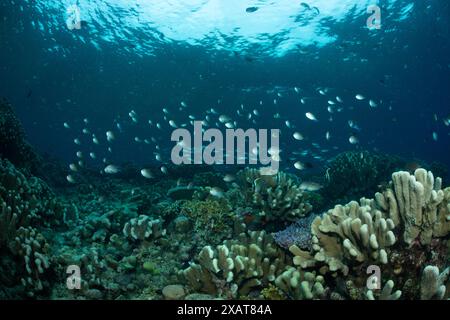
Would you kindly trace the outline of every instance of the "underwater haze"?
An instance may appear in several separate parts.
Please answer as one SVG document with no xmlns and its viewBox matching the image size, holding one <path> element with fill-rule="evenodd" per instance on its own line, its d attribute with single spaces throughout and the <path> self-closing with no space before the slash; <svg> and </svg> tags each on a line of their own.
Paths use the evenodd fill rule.
<svg viewBox="0 0 450 320">
<path fill-rule="evenodd" d="M 0 4 L 0 260 L 0 299 L 256 299 L 279 300 L 327 299 L 448 299 L 448 251 L 450 228 L 450 143 L 450 2 L 443 0 L 414 1 L 406 0 L 185 0 L 61 0 L 3 0 Z M 367 270 L 375 265 L 375 282 Z"/>
</svg>

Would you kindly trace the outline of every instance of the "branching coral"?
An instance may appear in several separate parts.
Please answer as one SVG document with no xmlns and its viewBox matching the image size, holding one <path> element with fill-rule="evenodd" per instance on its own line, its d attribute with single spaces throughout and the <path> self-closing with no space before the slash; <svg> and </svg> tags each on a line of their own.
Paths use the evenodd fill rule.
<svg viewBox="0 0 450 320">
<path fill-rule="evenodd" d="M 0 160 L 0 249 L 2 253 L 0 261 L 0 268 L 3 273 L 8 273 L 2 279 L 10 278 L 9 282 L 4 284 L 7 288 L 12 288 L 20 283 L 22 284 L 22 291 L 15 294 L 33 297 L 45 288 L 45 274 L 50 265 L 49 252 L 49 245 L 44 237 L 35 226 L 42 225 L 48 225 L 49 221 L 43 218 L 53 217 L 58 213 L 54 211 L 60 209 L 48 188 L 41 180 L 33 177 L 29 178 L 19 171 L 9 162 L 5 160 Z M 5 267 L 12 262 L 16 263 L 14 267 Z"/>
<path fill-rule="evenodd" d="M 441 191 L 439 178 L 435 184 L 432 173 L 419 168 L 413 176 L 406 172 L 398 172 L 393 174 L 393 190 L 389 188 L 383 193 L 376 193 L 376 200 L 361 199 L 361 204 L 353 201 L 345 206 L 338 205 L 334 209 L 330 210 L 321 218 L 316 218 L 313 223 L 311 229 L 313 240 L 312 252 L 303 251 L 294 245 L 289 249 L 295 254 L 294 263 L 304 268 L 324 264 L 323 272 L 340 270 L 347 275 L 350 263 L 372 262 L 384 264 L 388 263 L 388 249 L 398 240 L 394 228 L 404 230 L 402 240 L 408 244 L 420 236 L 421 244 L 429 244 L 433 235 L 439 237 L 449 233 L 449 221 L 448 190 Z"/>
<path fill-rule="evenodd" d="M 383 271 L 383 278 L 396 277 L 396 281 L 408 298 L 419 298 L 418 287 L 423 291 L 421 298 L 443 297 L 442 279 L 437 268 L 427 267 L 422 276 L 428 285 L 420 284 L 415 277 L 419 275 L 422 263 L 435 263 L 446 266 L 447 242 L 446 238 L 449 233 L 449 188 L 442 190 L 439 177 L 435 180 L 431 172 L 418 168 L 412 176 L 406 172 L 397 172 L 392 175 L 392 182 L 385 192 L 375 194 L 375 200 L 362 198 L 359 202 L 353 201 L 344 206 L 338 205 L 313 221 L 311 226 L 312 242 L 312 250 L 304 250 L 293 244 L 289 249 L 294 254 L 293 263 L 303 269 L 313 269 L 338 282 L 342 274 L 362 285 L 366 276 L 364 270 L 371 265 L 376 265 Z M 392 293 L 393 283 L 387 282 L 381 294 L 367 293 L 367 298 L 394 299 L 400 298 L 401 292 Z M 347 292 L 345 296 L 353 296 Z"/>
<path fill-rule="evenodd" d="M 392 220 L 386 219 L 380 211 L 372 208 L 368 205 L 368 201 L 362 199 L 360 204 L 354 201 L 344 206 L 339 205 L 329 211 L 321 217 L 317 217 L 314 221 L 311 228 L 313 245 L 311 254 L 302 250 L 295 245 L 290 248 L 291 252 L 295 255 L 294 260 L 294 264 L 299 265 L 304 268 L 320 264 L 324 264 L 323 272 L 329 271 L 333 272 L 339 270 L 347 275 L 349 268 L 349 264 L 366 262 L 370 261 L 385 264 L 387 263 L 387 248 L 393 245 L 396 240 L 393 232 L 394 224 Z"/>
<path fill-rule="evenodd" d="M 313 272 L 308 272 L 297 269 L 293 267 L 289 267 L 289 268 L 277 277 L 275 281 L 276 286 L 280 289 L 290 297 L 297 300 L 305 300 L 318 299 L 323 298 L 325 294 L 324 282 L 324 277 Z"/>
<path fill-rule="evenodd" d="M 248 294 L 252 288 L 266 285 L 271 282 L 275 281 L 276 277 L 282 273 L 287 263 L 287 259 L 284 252 L 275 245 L 271 236 L 262 231 L 258 232 L 254 231 L 247 234 L 244 233 L 240 235 L 238 240 L 227 240 L 221 245 L 214 249 L 210 246 L 205 246 L 200 252 L 197 258 L 197 263 L 193 263 L 186 269 L 181 271 L 190 287 L 194 290 L 231 298 L 233 297 L 244 296 Z"/>
<path fill-rule="evenodd" d="M 254 208 L 258 210 L 259 215 L 267 222 L 274 221 L 294 221 L 310 212 L 312 208 L 305 200 L 303 192 L 294 177 L 284 172 L 279 172 L 274 176 L 261 175 L 259 170 L 250 168 L 239 171 L 237 177 L 237 185 L 241 192 L 241 196 L 246 206 L 249 201 Z"/>
<path fill-rule="evenodd" d="M 21 283 L 26 290 L 28 296 L 33 297 L 35 293 L 43 290 L 44 288 L 41 277 L 50 266 L 49 257 L 48 259 L 49 247 L 45 238 L 33 228 L 29 227 L 28 228 L 20 227 L 17 231 L 15 239 L 10 245 L 11 249 L 15 255 L 22 257 L 26 273 L 21 279 Z"/>
</svg>

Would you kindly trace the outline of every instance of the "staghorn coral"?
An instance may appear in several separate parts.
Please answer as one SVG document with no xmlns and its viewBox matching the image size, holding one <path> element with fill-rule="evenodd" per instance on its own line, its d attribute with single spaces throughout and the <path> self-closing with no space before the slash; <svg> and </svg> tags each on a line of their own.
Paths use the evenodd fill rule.
<svg viewBox="0 0 450 320">
<path fill-rule="evenodd" d="M 314 272 L 308 272 L 296 269 L 295 267 L 290 267 L 281 274 L 276 278 L 275 283 L 277 287 L 290 297 L 297 300 L 306 300 L 319 299 L 324 297 L 325 293 L 324 283 L 325 281 L 323 276 L 318 275 Z"/>
<path fill-rule="evenodd" d="M 308 214 L 312 209 L 309 203 L 306 202 L 304 195 L 294 176 L 288 174 L 283 172 L 279 172 L 275 175 L 270 176 L 266 175 L 261 175 L 259 170 L 252 168 L 247 168 L 237 173 L 237 182 L 235 185 L 240 191 L 240 196 L 243 200 L 242 206 L 245 207 L 248 203 L 252 203 L 252 207 L 257 210 L 260 218 L 267 222 L 279 222 L 294 221 Z"/>
<path fill-rule="evenodd" d="M 129 239 L 142 241 L 147 240 L 151 238 L 157 238 L 166 234 L 166 230 L 162 228 L 162 221 L 159 219 L 152 219 L 148 216 L 144 215 L 140 215 L 139 217 L 133 218 L 123 226 L 123 235 Z"/>
<path fill-rule="evenodd" d="M 235 298 L 239 296 L 246 296 L 253 288 L 257 287 L 264 286 L 275 281 L 276 277 L 283 271 L 288 261 L 284 252 L 275 245 L 271 236 L 262 231 L 259 232 L 253 231 L 252 232 L 240 234 L 237 240 L 225 240 L 222 245 L 218 245 L 215 249 L 210 246 L 205 246 L 200 252 L 197 257 L 197 263 L 193 263 L 187 268 L 180 272 L 184 277 L 192 290 L 230 298 Z"/>
</svg>

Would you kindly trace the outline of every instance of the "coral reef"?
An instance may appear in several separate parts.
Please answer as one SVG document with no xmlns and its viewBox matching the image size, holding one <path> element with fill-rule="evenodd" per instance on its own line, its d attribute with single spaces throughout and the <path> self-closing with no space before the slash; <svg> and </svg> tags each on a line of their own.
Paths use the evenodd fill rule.
<svg viewBox="0 0 450 320">
<path fill-rule="evenodd" d="M 384 271 L 383 276 L 396 278 L 399 286 L 405 288 L 402 290 L 409 298 L 430 297 L 430 295 L 420 295 L 413 287 L 419 287 L 418 279 L 423 263 L 437 262 L 443 266 L 447 264 L 447 242 L 450 208 L 448 204 L 448 189 L 441 190 L 441 181 L 438 177 L 435 181 L 432 173 L 422 169 L 417 169 L 413 176 L 407 172 L 397 172 L 393 174 L 390 186 L 382 193 L 376 193 L 375 200 L 362 198 L 359 202 L 353 201 L 344 206 L 338 205 L 313 221 L 311 228 L 312 237 L 312 250 L 306 251 L 293 244 L 289 250 L 294 254 L 293 263 L 303 269 L 314 269 L 326 276 L 331 275 L 337 282 L 342 275 L 355 280 L 364 278 L 363 271 L 370 265 L 377 265 Z M 387 294 L 393 288 L 389 281 L 381 298 L 399 298 L 399 293 Z M 437 278 L 435 268 L 433 272 L 429 267 L 424 276 Z M 432 293 L 432 296 L 441 294 Z M 370 292 L 368 297 L 372 298 Z"/>
<path fill-rule="evenodd" d="M 61 216 L 61 212 L 53 210 L 56 208 L 63 209 L 55 205 L 55 201 L 50 198 L 50 192 L 43 182 L 35 177 L 27 179 L 23 173 L 19 171 L 8 161 L 0 159 L 0 250 L 1 254 L 0 265 L 0 281 L 5 295 L 13 297 L 22 296 L 34 297 L 44 291 L 48 285 L 46 279 L 46 271 L 50 266 L 50 248 L 45 238 L 36 227 L 50 224 L 42 219 Z"/>
<path fill-rule="evenodd" d="M 391 181 L 376 191 L 373 199 L 364 198 L 331 208 L 320 215 L 311 213 L 310 201 L 318 194 L 303 192 L 296 176 L 281 172 L 273 176 L 261 176 L 256 169 L 243 169 L 224 183 L 223 176 L 215 172 L 199 171 L 193 179 L 195 185 L 169 175 L 149 181 L 131 173 L 106 178 L 92 173 L 78 184 L 52 189 L 42 180 L 2 159 L 0 165 L 0 298 L 9 299 L 27 298 L 80 299 L 300 299 L 354 299 L 385 300 L 410 299 L 448 299 L 449 280 L 450 188 L 443 188 L 441 179 L 423 169 L 418 169 L 412 174 L 405 171 L 393 172 Z M 68 267 L 72 266 L 80 268 L 80 289 L 69 289 L 66 285 Z M 375 279 L 375 287 L 368 285 L 369 270 L 378 270 Z M 363 153 L 369 164 L 376 160 Z"/>
<path fill-rule="evenodd" d="M 20 122 L 14 113 L 12 106 L 6 100 L 0 100 L 0 157 L 5 157 L 15 165 L 30 172 L 36 172 L 39 167 L 40 161 L 40 157 L 35 152 L 31 146 L 26 140 L 24 131 Z"/>
</svg>

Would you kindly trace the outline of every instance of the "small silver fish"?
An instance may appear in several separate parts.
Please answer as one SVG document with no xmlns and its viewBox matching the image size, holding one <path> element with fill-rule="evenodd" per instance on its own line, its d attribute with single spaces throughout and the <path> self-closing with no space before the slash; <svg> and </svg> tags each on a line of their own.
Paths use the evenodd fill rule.
<svg viewBox="0 0 450 320">
<path fill-rule="evenodd" d="M 118 166 L 110 164 L 111 165 L 109 165 L 104 168 L 104 172 L 108 174 L 115 174 L 119 172 L 120 170 L 120 168 Z"/>
</svg>

